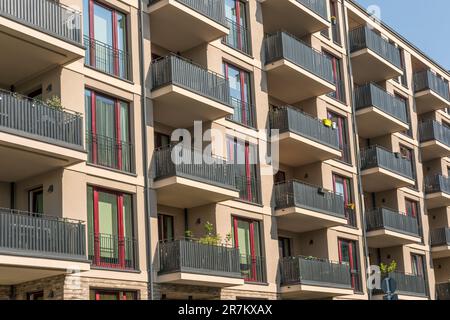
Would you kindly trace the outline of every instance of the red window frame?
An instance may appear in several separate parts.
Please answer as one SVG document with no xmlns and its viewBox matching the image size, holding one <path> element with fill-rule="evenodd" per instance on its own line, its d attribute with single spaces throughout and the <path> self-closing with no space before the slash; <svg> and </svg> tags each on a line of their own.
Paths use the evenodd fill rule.
<svg viewBox="0 0 450 320">
<path fill-rule="evenodd" d="M 333 173 L 332 177 L 333 181 L 333 190 L 336 194 L 336 184 L 337 182 L 341 182 L 343 186 L 344 192 L 344 196 L 343 194 L 344 200 L 344 205 L 346 206 L 351 203 L 353 203 L 353 195 L 349 187 L 351 188 L 352 182 L 351 178 L 342 176 L 337 174 Z"/>
<path fill-rule="evenodd" d="M 357 254 L 357 245 L 356 241 L 339 238 L 338 241 L 338 246 L 339 262 L 341 263 L 346 262 L 350 263 L 349 264 L 351 275 L 351 284 L 353 289 L 356 289 L 356 284 L 359 283 L 359 279 L 356 278 L 359 276 L 359 268 Z M 348 246 L 349 260 L 350 261 L 343 261 L 342 250 L 342 246 L 344 245 Z"/>
<path fill-rule="evenodd" d="M 257 259 L 255 245 L 255 223 L 260 223 L 254 220 L 233 216 L 233 223 L 234 239 L 235 247 L 239 249 L 238 222 L 240 221 L 244 221 L 249 223 L 250 250 L 251 262 L 251 267 L 252 271 L 250 277 L 243 280 L 251 282 L 257 282 Z"/>
<path fill-rule="evenodd" d="M 418 216 L 419 204 L 417 201 L 406 198 L 405 201 L 405 214 L 412 217 L 417 218 Z"/>
</svg>

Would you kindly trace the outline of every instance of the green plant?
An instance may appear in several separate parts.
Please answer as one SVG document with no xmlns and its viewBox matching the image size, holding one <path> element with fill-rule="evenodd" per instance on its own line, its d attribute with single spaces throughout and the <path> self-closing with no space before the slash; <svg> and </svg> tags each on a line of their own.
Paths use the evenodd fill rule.
<svg viewBox="0 0 450 320">
<path fill-rule="evenodd" d="M 186 230 L 185 233 L 185 238 L 188 239 L 192 239 L 193 237 L 193 232 L 190 230 Z"/>
<path fill-rule="evenodd" d="M 392 260 L 390 264 L 387 264 L 381 263 L 379 267 L 382 274 L 388 274 L 396 271 L 397 267 L 397 262 L 394 260 Z"/>
<path fill-rule="evenodd" d="M 63 108 L 61 101 L 61 100 L 58 96 L 54 95 L 52 97 L 48 98 L 45 102 L 46 105 L 50 107 L 58 110 L 62 110 Z"/>
<path fill-rule="evenodd" d="M 221 237 L 220 235 L 215 233 L 213 225 L 208 220 L 204 225 L 205 232 L 205 236 L 199 239 L 199 243 L 203 244 L 212 245 L 219 245 L 221 242 Z"/>
</svg>

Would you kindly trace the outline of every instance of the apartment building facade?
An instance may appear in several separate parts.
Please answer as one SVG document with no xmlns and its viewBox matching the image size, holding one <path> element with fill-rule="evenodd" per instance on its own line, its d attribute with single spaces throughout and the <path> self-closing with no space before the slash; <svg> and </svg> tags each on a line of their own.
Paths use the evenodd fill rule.
<svg viewBox="0 0 450 320">
<path fill-rule="evenodd" d="M 383 299 L 380 290 L 367 290 L 366 269 L 371 265 L 397 263 L 396 269 L 388 275 L 396 280 L 399 299 L 448 299 L 450 272 L 449 175 L 450 137 L 449 73 L 393 30 L 372 18 L 353 1 L 327 0 L 0 0 L 0 38 L 1 47 L 0 101 L 0 227 L 0 299 Z M 279 147 L 279 170 L 273 172 L 265 160 L 269 146 L 275 144 Z M 174 151 L 191 160 L 183 164 L 172 161 Z M 184 144 L 193 138 L 204 138 L 187 149 Z M 176 132 L 184 147 L 171 141 Z M 212 153 L 204 153 L 210 141 Z"/>
</svg>

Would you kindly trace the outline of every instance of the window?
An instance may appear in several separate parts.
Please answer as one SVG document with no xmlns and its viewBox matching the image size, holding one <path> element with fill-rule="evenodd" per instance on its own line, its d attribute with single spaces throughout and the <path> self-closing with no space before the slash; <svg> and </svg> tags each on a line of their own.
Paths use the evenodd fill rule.
<svg viewBox="0 0 450 320">
<path fill-rule="evenodd" d="M 338 5 L 337 0 L 329 0 L 330 7 L 331 21 L 331 33 L 333 42 L 339 45 L 341 45 L 341 40 L 339 24 L 339 16 Z M 325 29 L 321 31 L 321 34 L 328 38 L 329 38 L 329 34 L 330 30 L 329 29 Z"/>
<path fill-rule="evenodd" d="M 225 77 L 229 82 L 231 99 L 234 110 L 234 115 L 230 119 L 241 124 L 252 127 L 255 127 L 254 118 L 254 110 L 252 106 L 252 97 L 250 79 L 250 73 L 240 69 L 228 63 L 224 63 L 223 65 Z"/>
<path fill-rule="evenodd" d="M 224 42 L 233 48 L 248 54 L 252 53 L 251 52 L 250 48 L 249 33 L 247 28 L 246 8 L 246 4 L 244 1 L 236 0 L 225 0 L 225 14 L 230 31 L 229 35 L 224 38 Z"/>
<path fill-rule="evenodd" d="M 400 145 L 400 153 L 402 157 L 403 158 L 410 161 L 411 169 L 412 175 L 413 173 L 413 178 L 415 181 L 415 188 L 417 188 L 417 181 L 416 177 L 417 177 L 416 173 L 415 160 L 414 153 L 413 149 L 407 147 L 402 145 Z"/>
<path fill-rule="evenodd" d="M 135 269 L 135 245 L 133 219 L 132 199 L 131 195 L 88 186 L 87 196 L 88 202 L 88 215 L 89 251 L 89 257 L 95 266 L 108 268 L 131 269 Z"/>
<path fill-rule="evenodd" d="M 33 292 L 27 293 L 27 300 L 44 300 L 44 291 L 35 291 L 37 292 Z"/>
<path fill-rule="evenodd" d="M 324 55 L 330 58 L 332 65 L 333 79 L 336 86 L 336 90 L 335 91 L 328 94 L 328 96 L 329 96 L 343 103 L 346 103 L 345 90 L 345 84 L 342 69 L 342 60 L 329 53 L 325 51 Z"/>
<path fill-rule="evenodd" d="M 278 243 L 279 243 L 280 258 L 281 257 L 290 257 L 292 256 L 291 249 L 291 239 L 284 237 L 279 237 Z"/>
<path fill-rule="evenodd" d="M 405 61 L 405 51 L 401 48 L 399 48 L 400 54 L 400 58 L 401 68 L 403 72 L 403 75 L 399 76 L 398 78 L 394 78 L 395 81 L 401 84 L 405 87 L 408 88 L 406 64 Z"/>
<path fill-rule="evenodd" d="M 351 277 L 352 287 L 355 291 L 360 292 L 361 288 L 360 276 L 359 265 L 357 251 L 357 242 L 355 241 L 343 239 L 338 239 L 338 247 L 339 261 L 342 263 L 348 263 L 351 271 Z"/>
<path fill-rule="evenodd" d="M 344 199 L 345 211 L 346 217 L 348 221 L 348 225 L 356 227 L 356 219 L 352 190 L 352 180 L 349 178 L 334 174 L 333 175 L 333 191 L 337 194 L 341 195 Z"/>
<path fill-rule="evenodd" d="M 158 230 L 159 240 L 161 241 L 170 240 L 168 241 L 174 240 L 174 217 L 168 215 L 158 214 Z"/>
<path fill-rule="evenodd" d="M 91 290 L 90 293 L 90 300 L 137 300 L 138 295 L 136 291 L 122 291 L 110 290 L 112 291 L 104 290 Z"/>
<path fill-rule="evenodd" d="M 84 41 L 87 48 L 85 60 L 86 64 L 103 72 L 124 78 L 128 78 L 127 34 L 126 27 L 127 23 L 125 14 L 121 13 L 93 0 L 84 0 L 84 15 L 83 19 L 84 23 Z"/>
<path fill-rule="evenodd" d="M 416 218 L 418 217 L 419 209 L 419 205 L 417 201 L 414 201 L 409 199 L 405 199 L 405 203 L 406 213 L 408 216 Z"/>
<path fill-rule="evenodd" d="M 171 143 L 171 137 L 168 135 L 157 132 L 155 132 L 155 148 L 158 148 L 170 145 Z"/>
<path fill-rule="evenodd" d="M 43 189 L 44 188 L 40 187 L 39 188 L 29 191 L 29 211 L 33 213 L 42 214 L 44 213 L 44 204 L 43 193 Z"/>
<path fill-rule="evenodd" d="M 130 122 L 129 107 L 127 103 L 116 99 L 105 96 L 90 90 L 85 90 L 86 120 L 88 158 L 88 162 L 94 164 L 132 173 L 133 168 L 132 163 L 132 146 L 130 142 Z"/>
<path fill-rule="evenodd" d="M 425 271 L 424 256 L 416 254 L 411 254 L 412 272 L 412 274 L 417 276 L 424 277 L 425 275 Z"/>
<path fill-rule="evenodd" d="M 248 220 L 236 217 L 233 217 L 233 233 L 234 247 L 239 248 L 241 271 L 245 280 L 251 282 L 263 282 L 265 279 L 265 262 L 262 257 L 261 238 L 261 233 L 259 221 Z"/>
<path fill-rule="evenodd" d="M 406 130 L 402 132 L 401 133 L 409 137 L 412 137 L 412 126 L 410 112 L 409 103 L 408 99 L 403 96 L 396 93 L 395 92 L 395 97 L 405 102 L 406 110 L 407 122 L 409 126 L 408 130 Z"/>
<path fill-rule="evenodd" d="M 257 168 L 257 146 L 236 138 L 234 137 L 227 137 L 227 149 L 228 161 L 231 163 L 236 164 L 236 185 L 240 192 L 240 199 L 246 201 L 254 203 L 260 203 L 259 182 Z"/>
<path fill-rule="evenodd" d="M 350 164 L 351 162 L 351 157 L 349 140 L 348 129 L 347 118 L 329 111 L 328 114 L 328 119 L 332 120 L 332 122 L 336 123 L 336 130 L 338 130 L 338 143 L 339 147 L 342 152 L 342 156 L 340 160 Z"/>
</svg>

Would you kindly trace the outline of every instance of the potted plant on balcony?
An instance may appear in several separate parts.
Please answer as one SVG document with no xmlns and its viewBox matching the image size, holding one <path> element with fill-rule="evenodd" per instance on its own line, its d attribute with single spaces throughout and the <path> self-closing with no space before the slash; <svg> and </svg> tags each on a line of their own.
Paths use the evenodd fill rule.
<svg viewBox="0 0 450 320">
<path fill-rule="evenodd" d="M 333 124 L 332 120 L 330 119 L 323 119 L 323 122 L 324 126 L 331 128 Z"/>
<path fill-rule="evenodd" d="M 387 276 L 391 273 L 395 272 L 397 268 L 397 262 L 394 260 L 393 260 L 389 263 L 391 264 L 380 263 L 380 271 L 382 275 L 386 275 Z"/>
<path fill-rule="evenodd" d="M 216 246 L 220 245 L 220 244 L 222 240 L 220 235 L 214 232 L 214 229 L 213 224 L 208 221 L 204 224 L 205 234 L 203 237 L 199 239 L 199 243 L 207 245 L 211 245 Z"/>
</svg>

